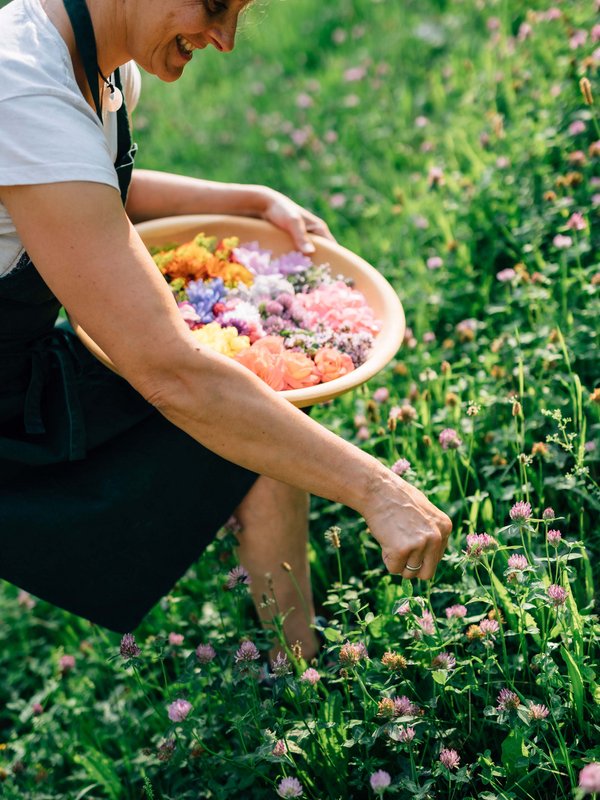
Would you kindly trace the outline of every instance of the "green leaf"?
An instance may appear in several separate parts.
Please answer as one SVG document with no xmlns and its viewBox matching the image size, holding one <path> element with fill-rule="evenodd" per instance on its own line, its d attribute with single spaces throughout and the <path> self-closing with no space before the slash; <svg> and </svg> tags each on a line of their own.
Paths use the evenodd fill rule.
<svg viewBox="0 0 600 800">
<path fill-rule="evenodd" d="M 584 729 L 583 710 L 584 688 L 583 679 L 579 668 L 572 656 L 564 646 L 559 649 L 567 667 L 571 684 L 570 688 L 578 722 L 581 729 Z"/>
<path fill-rule="evenodd" d="M 402 588 L 404 596 L 409 598 L 413 596 L 413 585 L 411 581 L 406 578 L 402 580 Z"/>
<path fill-rule="evenodd" d="M 73 753 L 73 760 L 84 768 L 87 774 L 102 787 L 111 800 L 118 800 L 122 795 L 122 788 L 121 783 L 115 771 L 111 760 L 102 753 L 87 746 L 87 752 L 83 753 Z"/>
<path fill-rule="evenodd" d="M 439 669 L 441 670 L 436 670 L 432 671 L 432 676 L 435 682 L 442 685 L 446 685 L 448 675 L 448 671 L 444 669 Z"/>
<path fill-rule="evenodd" d="M 335 642 L 341 641 L 342 637 L 343 638 L 339 631 L 330 627 L 324 628 L 323 635 L 328 641 Z"/>
<path fill-rule="evenodd" d="M 528 759 L 529 755 L 529 751 L 527 747 L 522 732 L 513 729 L 502 743 L 502 761 L 508 772 L 516 772 L 521 765 L 518 763 L 522 758 Z"/>
</svg>

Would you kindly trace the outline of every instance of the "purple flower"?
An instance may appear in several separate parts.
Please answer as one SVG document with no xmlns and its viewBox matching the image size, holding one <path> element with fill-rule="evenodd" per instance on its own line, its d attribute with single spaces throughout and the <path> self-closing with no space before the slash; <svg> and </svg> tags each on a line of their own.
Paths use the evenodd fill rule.
<svg viewBox="0 0 600 800">
<path fill-rule="evenodd" d="M 235 260 L 244 266 L 256 275 L 267 274 L 272 274 L 275 270 L 271 266 L 271 261 L 272 251 L 261 249 L 258 242 L 254 241 L 233 249 L 233 256 Z"/>
<path fill-rule="evenodd" d="M 191 281 L 187 284 L 186 290 L 187 296 L 190 303 L 202 322 L 207 323 L 214 321 L 213 306 L 218 302 L 222 302 L 225 296 L 226 292 L 222 278 L 215 278 L 205 281 L 201 280 Z"/>
<path fill-rule="evenodd" d="M 291 672 L 291 667 L 287 655 L 284 653 L 278 653 L 274 660 L 271 663 L 271 668 L 276 677 L 283 677 Z"/>
<path fill-rule="evenodd" d="M 456 659 L 451 653 L 447 652 L 439 652 L 433 659 L 431 663 L 431 667 L 435 669 L 442 669 L 449 670 L 453 669 L 456 665 Z"/>
<path fill-rule="evenodd" d="M 382 794 L 391 782 L 391 777 L 389 773 L 383 770 L 378 770 L 370 776 L 370 783 L 371 787 L 376 794 Z"/>
<path fill-rule="evenodd" d="M 199 662 L 203 664 L 209 663 L 216 657 L 216 653 L 212 645 L 208 644 L 200 644 L 196 649 L 196 656 Z"/>
<path fill-rule="evenodd" d="M 445 428 L 439 435 L 439 442 L 443 450 L 454 449 L 458 449 L 462 445 L 462 441 L 455 430 L 451 428 Z"/>
<path fill-rule="evenodd" d="M 558 530 L 553 530 L 548 530 L 546 537 L 549 544 L 557 548 L 562 538 L 562 533 Z"/>
<path fill-rule="evenodd" d="M 180 646 L 182 643 L 183 645 L 184 637 L 182 634 L 174 633 L 176 632 L 170 632 L 168 638 L 169 644 L 173 646 Z"/>
<path fill-rule="evenodd" d="M 32 711 L 34 715 L 38 716 L 42 714 L 43 712 L 43 706 L 39 703 L 33 703 L 32 706 Z"/>
<path fill-rule="evenodd" d="M 304 671 L 300 677 L 300 681 L 301 680 L 308 683 L 313 686 L 319 682 L 321 676 L 317 670 L 313 668 L 309 668 Z"/>
<path fill-rule="evenodd" d="M 506 268 L 506 269 L 499 271 L 496 275 L 497 280 L 501 282 L 508 282 L 513 280 L 517 275 L 515 270 L 511 268 Z"/>
<path fill-rule="evenodd" d="M 492 635 L 499 631 L 499 624 L 497 620 L 493 619 L 485 618 L 479 623 L 479 627 L 482 632 L 486 635 Z"/>
<path fill-rule="evenodd" d="M 303 789 L 302 785 L 298 779 L 294 777 L 289 777 L 281 780 L 277 788 L 277 793 L 280 797 L 285 798 L 301 797 L 303 794 Z"/>
<path fill-rule="evenodd" d="M 174 722 L 181 722 L 186 718 L 192 709 L 192 705 L 188 701 L 181 699 L 177 699 L 167 707 L 169 719 Z"/>
<path fill-rule="evenodd" d="M 418 715 L 420 710 L 418 705 L 409 700 L 407 696 L 394 697 L 393 699 L 394 716 L 398 717 L 413 716 Z"/>
<path fill-rule="evenodd" d="M 368 658 L 368 653 L 366 647 L 362 642 L 354 643 L 347 641 L 340 649 L 339 657 L 340 663 L 344 666 L 354 666 L 360 662 L 363 658 Z"/>
<path fill-rule="evenodd" d="M 586 128 L 585 122 L 581 120 L 576 120 L 570 124 L 568 130 L 569 134 L 574 136 L 585 132 Z"/>
<path fill-rule="evenodd" d="M 470 558 L 476 559 L 485 553 L 497 548 L 498 544 L 495 538 L 486 533 L 482 533 L 480 534 L 467 534 L 467 546 L 466 555 Z"/>
<path fill-rule="evenodd" d="M 517 694 L 507 688 L 503 688 L 500 692 L 497 699 L 497 709 L 500 711 L 507 711 L 516 709 L 520 704 L 520 700 Z"/>
<path fill-rule="evenodd" d="M 403 476 L 411 467 L 411 463 L 406 459 L 400 458 L 392 465 L 391 469 L 395 474 L 399 476 Z"/>
<path fill-rule="evenodd" d="M 75 659 L 73 655 L 62 655 L 59 661 L 59 666 L 63 674 L 68 672 L 72 670 L 75 666 Z"/>
<path fill-rule="evenodd" d="M 566 589 L 556 584 L 551 584 L 547 589 L 547 594 L 552 603 L 553 606 L 557 607 L 561 606 L 565 604 L 567 599 L 568 593 Z"/>
<path fill-rule="evenodd" d="M 510 518 L 514 521 L 520 523 L 527 522 L 532 516 L 532 510 L 531 506 L 528 502 L 520 501 L 514 504 L 509 513 Z"/>
<path fill-rule="evenodd" d="M 545 508 L 542 514 L 542 519 L 545 520 L 553 519 L 555 518 L 555 514 L 554 510 L 550 507 L 546 507 L 548 508 Z"/>
<path fill-rule="evenodd" d="M 170 760 L 174 753 L 176 747 L 176 743 L 175 739 L 168 739 L 163 742 L 157 747 L 157 756 L 158 760 L 162 762 L 166 762 Z"/>
<path fill-rule="evenodd" d="M 125 659 L 129 659 L 137 657 L 141 654 L 141 650 L 136 643 L 135 637 L 132 633 L 127 633 L 122 636 L 120 647 L 120 655 Z"/>
<path fill-rule="evenodd" d="M 592 762 L 583 767 L 579 776 L 579 787 L 586 793 L 595 793 L 600 792 L 600 762 Z"/>
<path fill-rule="evenodd" d="M 250 663 L 259 659 L 260 658 L 260 654 L 255 644 L 249 640 L 244 640 L 235 654 L 235 663 Z"/>
<path fill-rule="evenodd" d="M 526 569 L 529 565 L 527 558 L 523 555 L 519 554 L 515 554 L 510 556 L 508 560 L 508 564 L 509 568 L 516 570 L 522 570 Z"/>
<path fill-rule="evenodd" d="M 444 748 L 440 751 L 439 760 L 447 769 L 454 769 L 458 768 L 460 761 L 460 757 L 456 750 Z"/>
<path fill-rule="evenodd" d="M 232 590 L 237 586 L 242 584 L 249 585 L 251 581 L 249 574 L 245 568 L 242 565 L 238 565 L 228 572 L 226 585 L 228 589 Z"/>
<path fill-rule="evenodd" d="M 438 269 L 442 267 L 444 262 L 442 258 L 438 256 L 432 256 L 427 259 L 426 265 L 427 264 L 428 269 L 433 270 Z"/>
<path fill-rule="evenodd" d="M 307 270 L 312 264 L 311 259 L 297 251 L 291 251 L 272 261 L 271 266 L 273 269 L 283 275 L 287 275 L 298 274 Z"/>
<path fill-rule="evenodd" d="M 467 612 L 467 608 L 463 605 L 456 604 L 458 605 L 453 605 L 446 608 L 445 612 L 448 619 L 457 618 L 462 618 L 466 616 Z"/>
</svg>

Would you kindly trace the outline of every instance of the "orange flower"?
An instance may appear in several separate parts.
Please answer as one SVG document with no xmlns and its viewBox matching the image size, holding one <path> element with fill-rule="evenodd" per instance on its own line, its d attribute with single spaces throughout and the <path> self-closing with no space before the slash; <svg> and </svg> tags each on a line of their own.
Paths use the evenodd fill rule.
<svg viewBox="0 0 600 800">
<path fill-rule="evenodd" d="M 282 356 L 284 368 L 284 375 L 287 389 L 295 389 L 304 388 L 316 385 L 320 382 L 320 376 L 312 359 L 300 352 L 290 351 L 285 351 Z"/>
<path fill-rule="evenodd" d="M 334 348 L 330 347 L 324 347 L 319 350 L 314 357 L 314 361 L 321 378 L 321 382 L 328 382 L 349 373 L 355 369 L 352 360 L 349 355 L 340 352 Z"/>
<path fill-rule="evenodd" d="M 205 248 L 193 242 L 180 245 L 173 251 L 171 259 L 163 258 L 169 253 L 159 253 L 155 257 L 162 273 L 173 278 L 182 278 L 187 281 L 205 278 L 207 274 L 207 262 L 214 259 L 213 255 Z"/>
<path fill-rule="evenodd" d="M 253 372 L 275 391 L 280 391 L 285 388 L 284 367 L 281 351 L 283 347 L 282 342 L 275 337 L 265 337 L 235 357 L 238 361 Z M 275 341 L 266 343 L 266 339 Z"/>
</svg>

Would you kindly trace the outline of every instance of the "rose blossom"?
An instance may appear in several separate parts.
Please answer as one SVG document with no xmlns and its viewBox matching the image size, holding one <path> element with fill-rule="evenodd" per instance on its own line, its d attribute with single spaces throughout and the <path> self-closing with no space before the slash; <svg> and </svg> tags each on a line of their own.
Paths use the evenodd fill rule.
<svg viewBox="0 0 600 800">
<path fill-rule="evenodd" d="M 328 347 L 323 347 L 315 354 L 314 361 L 316 367 L 320 375 L 322 382 L 328 382 L 349 373 L 355 369 L 352 360 L 349 355 L 340 352 L 334 348 Z"/>
</svg>

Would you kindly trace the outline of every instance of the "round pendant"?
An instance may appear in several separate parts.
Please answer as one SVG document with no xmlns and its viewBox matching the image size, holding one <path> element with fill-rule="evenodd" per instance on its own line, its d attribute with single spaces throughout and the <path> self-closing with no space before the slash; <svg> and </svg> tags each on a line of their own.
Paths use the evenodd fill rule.
<svg viewBox="0 0 600 800">
<path fill-rule="evenodd" d="M 115 112 L 119 110 L 123 104 L 123 97 L 122 93 L 118 87 L 112 87 L 112 92 L 110 87 L 105 85 L 103 92 L 103 105 L 106 110 L 111 112 Z"/>
</svg>

